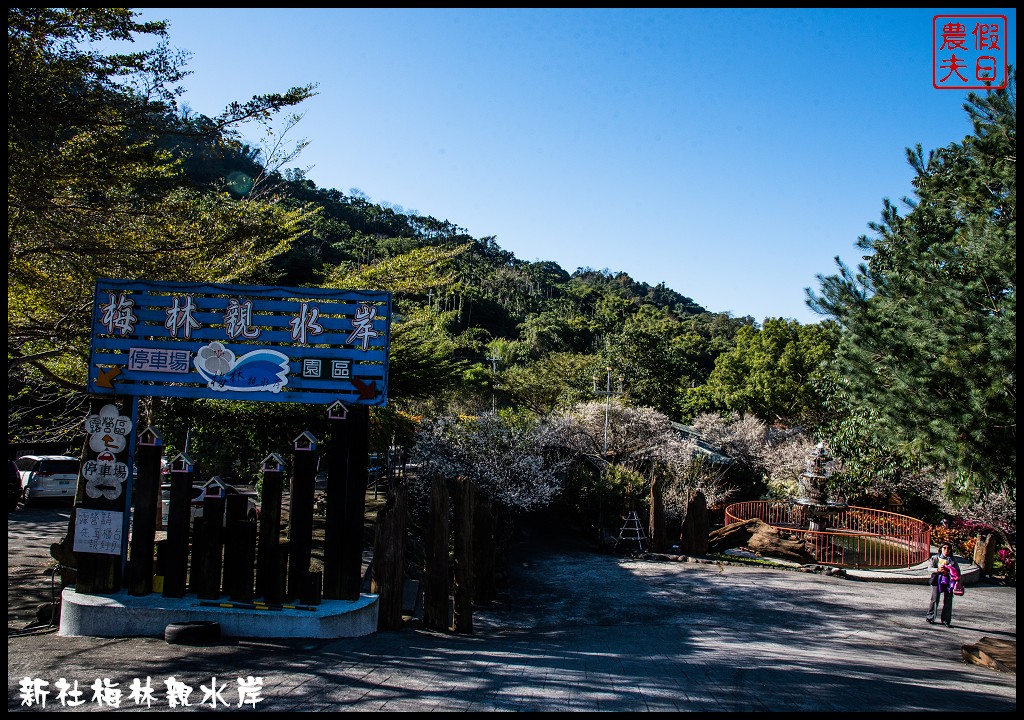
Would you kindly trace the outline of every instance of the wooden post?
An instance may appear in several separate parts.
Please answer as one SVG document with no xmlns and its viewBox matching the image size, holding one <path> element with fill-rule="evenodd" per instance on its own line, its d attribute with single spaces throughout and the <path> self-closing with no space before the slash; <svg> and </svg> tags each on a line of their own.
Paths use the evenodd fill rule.
<svg viewBox="0 0 1024 720">
<path fill-rule="evenodd" d="M 497 595 L 495 576 L 497 546 L 496 531 L 497 527 L 491 502 L 483 492 L 473 492 L 474 507 L 473 514 L 474 521 L 472 526 L 473 540 L 473 603 L 481 605 L 493 602 Z"/>
<path fill-rule="evenodd" d="M 159 495 L 160 475 L 160 460 L 163 450 L 162 445 L 140 445 L 137 451 L 136 460 L 138 475 L 134 493 L 134 513 L 129 562 L 127 572 L 127 592 L 134 597 L 151 594 L 154 570 L 155 535 L 157 517 L 157 499 Z"/>
<path fill-rule="evenodd" d="M 348 476 L 345 486 L 345 505 L 341 541 L 341 554 L 342 558 L 341 579 L 342 599 L 355 600 L 359 598 L 362 581 L 362 553 L 364 546 L 365 504 L 368 469 L 369 439 L 369 409 L 365 406 L 356 406 L 350 412 L 350 431 L 351 435 L 348 458 Z"/>
<path fill-rule="evenodd" d="M 256 524 L 248 520 L 248 497 L 238 494 L 226 497 L 226 528 L 224 545 L 223 590 L 233 601 L 246 602 L 251 601 L 254 596 L 253 584 L 256 555 Z"/>
<path fill-rule="evenodd" d="M 88 435 L 83 446 L 75 510 L 71 519 L 74 529 L 70 531 L 72 545 L 77 561 L 76 591 L 85 594 L 113 594 L 121 589 L 122 581 L 121 548 L 116 554 L 108 552 L 90 552 L 85 548 L 79 527 L 85 517 L 92 516 L 113 532 L 116 524 L 117 536 L 121 535 L 124 524 L 124 514 L 127 510 L 125 499 L 132 472 L 128 463 L 128 436 L 131 428 L 124 425 L 117 405 L 111 402 L 94 398 L 90 404 L 90 416 L 86 423 Z M 103 513 L 102 518 L 88 511 Z"/>
<path fill-rule="evenodd" d="M 191 465 L 177 470 L 172 462 L 170 495 L 167 526 L 167 541 L 165 547 L 166 554 L 163 596 L 170 598 L 184 597 L 187 588 L 188 562 L 191 516 L 191 492 L 194 476 Z"/>
<path fill-rule="evenodd" d="M 327 511 L 325 525 L 323 598 L 353 600 L 358 599 L 362 578 L 362 552 L 364 545 L 365 503 L 369 438 L 369 411 L 365 406 L 356 406 L 348 410 L 345 418 L 336 420 L 328 453 Z"/>
<path fill-rule="evenodd" d="M 312 535 L 314 490 L 316 467 L 316 454 L 313 447 L 307 447 L 297 444 L 293 456 L 293 472 L 291 480 L 288 531 L 289 554 L 288 561 L 288 585 L 286 595 L 288 599 L 297 599 L 308 594 L 307 590 L 312 552 Z"/>
<path fill-rule="evenodd" d="M 223 544 L 224 536 L 223 529 L 225 506 L 225 497 L 205 497 L 203 505 L 202 541 L 198 564 L 193 562 L 193 574 L 199 573 L 201 579 L 196 585 L 197 589 L 196 594 L 199 599 L 218 599 L 221 594 L 221 577 L 223 565 Z"/>
<path fill-rule="evenodd" d="M 441 477 L 434 477 L 431 482 L 430 508 L 427 521 L 423 619 L 424 627 L 431 630 L 446 631 L 450 630 L 449 601 L 449 514 L 450 502 L 447 481 Z"/>
<path fill-rule="evenodd" d="M 655 552 L 664 552 L 667 547 L 667 535 L 665 519 L 664 498 L 664 480 L 658 477 L 654 477 L 651 482 L 649 519 L 651 550 Z"/>
<path fill-rule="evenodd" d="M 282 510 L 283 468 L 264 469 L 262 491 L 256 577 L 256 596 L 271 604 L 279 604 L 284 600 L 284 561 L 281 551 L 281 542 L 280 535 Z"/>
<path fill-rule="evenodd" d="M 327 599 L 344 599 L 342 588 L 342 538 L 344 531 L 346 496 L 345 492 L 349 479 L 348 459 L 350 442 L 349 428 L 351 424 L 347 417 L 334 419 L 330 441 L 325 456 L 327 471 L 326 499 L 327 503 L 325 518 L 324 546 L 323 597 Z"/>
<path fill-rule="evenodd" d="M 206 537 L 204 530 L 206 519 L 202 517 L 195 517 L 192 521 L 191 526 L 190 559 L 187 586 L 187 593 L 199 596 L 204 590 L 204 576 L 202 570 L 202 559 L 205 553 Z"/>
<path fill-rule="evenodd" d="M 385 506 L 377 512 L 377 533 L 372 564 L 371 592 L 378 595 L 378 628 L 382 630 L 396 630 L 402 628 L 402 611 L 404 592 L 404 553 L 408 491 L 403 482 L 396 482 L 389 487 Z"/>
<path fill-rule="evenodd" d="M 686 505 L 685 514 L 681 527 L 679 548 L 680 552 L 685 554 L 704 555 L 708 553 L 710 527 L 706 499 L 702 491 L 696 491 Z"/>
<path fill-rule="evenodd" d="M 454 544 L 454 607 L 453 611 L 454 631 L 458 633 L 472 634 L 473 572 L 472 564 L 473 552 L 473 486 L 471 480 L 465 477 L 459 477 L 456 481 Z"/>
</svg>

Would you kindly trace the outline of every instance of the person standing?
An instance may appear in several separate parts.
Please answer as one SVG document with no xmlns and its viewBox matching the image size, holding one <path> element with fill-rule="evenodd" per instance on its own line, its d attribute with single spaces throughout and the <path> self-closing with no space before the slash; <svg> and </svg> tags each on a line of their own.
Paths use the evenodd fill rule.
<svg viewBox="0 0 1024 720">
<path fill-rule="evenodd" d="M 930 602 L 928 612 L 925 618 L 929 624 L 934 624 L 936 614 L 939 610 L 940 599 L 941 597 L 941 608 L 940 619 L 942 624 L 952 628 L 951 615 L 952 611 L 954 583 L 951 578 L 949 568 L 954 568 L 959 576 L 959 567 L 951 553 L 950 544 L 942 544 L 939 552 L 931 557 L 929 561 L 929 568 L 930 572 L 929 583 L 931 587 Z"/>
</svg>

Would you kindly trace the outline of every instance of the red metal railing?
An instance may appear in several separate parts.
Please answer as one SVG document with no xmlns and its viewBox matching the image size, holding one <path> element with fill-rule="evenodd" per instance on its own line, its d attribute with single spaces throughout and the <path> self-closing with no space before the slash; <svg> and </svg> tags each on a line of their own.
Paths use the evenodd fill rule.
<svg viewBox="0 0 1024 720">
<path fill-rule="evenodd" d="M 829 515 L 825 532 L 808 530 L 808 518 L 802 506 L 779 501 L 752 501 L 729 505 L 725 510 L 725 524 L 757 518 L 793 539 L 802 539 L 809 554 L 819 562 L 835 566 L 885 568 L 908 567 L 927 561 L 931 553 L 930 526 L 921 520 L 891 512 L 851 506 Z"/>
</svg>

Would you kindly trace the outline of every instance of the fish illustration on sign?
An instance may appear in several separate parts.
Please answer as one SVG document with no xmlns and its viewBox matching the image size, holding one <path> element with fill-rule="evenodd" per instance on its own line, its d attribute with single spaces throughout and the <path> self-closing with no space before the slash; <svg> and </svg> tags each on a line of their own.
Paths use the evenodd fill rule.
<svg viewBox="0 0 1024 720">
<path fill-rule="evenodd" d="M 234 391 L 247 392 L 262 391 L 279 392 L 287 383 L 287 377 L 289 370 L 289 360 L 287 356 L 274 350 L 261 349 L 236 357 L 232 351 L 216 341 L 201 347 L 193 361 L 197 371 L 207 382 L 208 387 L 217 391 Z"/>
</svg>

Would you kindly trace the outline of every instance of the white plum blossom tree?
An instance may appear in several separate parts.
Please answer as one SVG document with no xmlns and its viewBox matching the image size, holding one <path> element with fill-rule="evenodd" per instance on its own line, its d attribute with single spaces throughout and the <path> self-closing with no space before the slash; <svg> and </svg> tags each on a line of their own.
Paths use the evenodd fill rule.
<svg viewBox="0 0 1024 720">
<path fill-rule="evenodd" d="M 649 521 L 655 541 L 664 523 L 662 500 L 668 513 L 682 515 L 688 502 L 696 491 L 702 491 L 709 503 L 720 504 L 736 490 L 728 485 L 720 468 L 708 463 L 694 440 L 676 430 L 667 416 L 649 407 L 633 407 L 615 399 L 610 401 L 595 401 L 579 405 L 560 415 L 561 437 L 566 441 L 566 449 L 577 461 L 587 457 L 598 467 L 611 467 L 610 476 L 616 479 L 641 478 L 649 495 L 651 511 Z"/>
<path fill-rule="evenodd" d="M 472 481 L 476 489 L 494 502 L 510 509 L 527 511 L 547 506 L 562 489 L 562 475 L 570 462 L 564 455 L 548 451 L 554 445 L 559 445 L 558 429 L 544 422 L 529 423 L 513 422 L 496 413 L 486 413 L 473 418 L 455 417 L 440 417 L 423 422 L 411 453 L 412 461 L 419 464 L 419 474 L 422 479 L 466 477 Z"/>
</svg>

